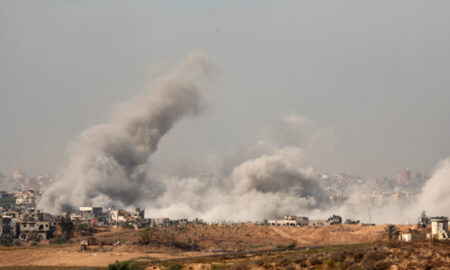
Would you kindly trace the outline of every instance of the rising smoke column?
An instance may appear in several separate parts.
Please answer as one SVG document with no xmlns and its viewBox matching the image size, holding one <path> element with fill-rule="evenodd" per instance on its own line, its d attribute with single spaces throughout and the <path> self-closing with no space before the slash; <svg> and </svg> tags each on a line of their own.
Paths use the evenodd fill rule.
<svg viewBox="0 0 450 270">
<path fill-rule="evenodd" d="M 198 87 L 195 83 L 198 79 L 209 76 L 214 69 L 212 65 L 206 61 L 201 53 L 195 52 L 189 55 L 172 73 L 160 78 L 148 89 L 144 91 L 127 103 L 121 105 L 113 113 L 109 122 L 91 127 L 84 131 L 71 145 L 69 151 L 69 163 L 64 172 L 62 180 L 54 184 L 45 191 L 38 207 L 52 213 L 57 213 L 64 209 L 86 205 L 103 206 L 109 206 L 114 205 L 124 207 L 138 204 L 144 196 L 151 199 L 164 190 L 164 186 L 155 181 L 148 180 L 147 174 L 149 157 L 156 149 L 161 138 L 171 129 L 174 124 L 187 114 L 197 113 L 200 108 L 201 99 Z"/>
<path fill-rule="evenodd" d="M 450 202 L 450 158 L 447 158 L 439 163 L 436 168 L 431 178 L 427 181 L 422 190 L 422 192 L 419 198 L 417 210 L 426 210 L 428 214 L 435 215 L 444 216 L 450 215 L 450 208 L 449 210 Z"/>
</svg>

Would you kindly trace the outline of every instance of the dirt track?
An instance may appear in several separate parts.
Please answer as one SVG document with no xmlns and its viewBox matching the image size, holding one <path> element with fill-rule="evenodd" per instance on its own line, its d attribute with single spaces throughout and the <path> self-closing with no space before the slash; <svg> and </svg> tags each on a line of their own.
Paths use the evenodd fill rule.
<svg viewBox="0 0 450 270">
<path fill-rule="evenodd" d="M 198 242 L 203 249 L 214 248 L 210 245 L 222 237 L 227 238 L 230 243 L 237 239 L 249 246 L 268 242 L 274 244 L 282 243 L 287 244 L 296 241 L 299 246 L 363 243 L 382 239 L 383 235 L 384 225 L 375 226 L 347 225 L 316 227 L 268 227 L 252 225 L 247 225 L 235 232 L 226 227 L 222 227 L 200 226 L 186 233 L 187 235 L 180 234 L 180 239 L 191 237 L 190 233 L 197 235 L 201 233 L 208 234 L 209 238 L 205 238 L 204 243 Z M 155 259 L 161 260 L 177 258 L 203 256 L 212 254 L 207 252 L 179 252 L 171 251 L 165 248 L 158 251 L 158 247 L 144 246 L 128 246 L 114 247 L 108 246 L 102 249 L 95 246 L 90 248 L 89 252 L 80 252 L 78 245 L 60 246 L 15 247 L 5 248 L 0 248 L 0 266 L 78 266 L 103 267 L 113 262 L 118 261 L 141 258 L 148 261 Z M 136 235 L 135 231 L 125 231 L 124 229 L 107 233 L 103 232 L 95 236 L 107 236 L 112 238 L 126 235 L 127 240 L 133 240 Z M 404 233 L 412 226 L 399 226 Z M 217 247 L 222 247 L 223 241 Z"/>
</svg>

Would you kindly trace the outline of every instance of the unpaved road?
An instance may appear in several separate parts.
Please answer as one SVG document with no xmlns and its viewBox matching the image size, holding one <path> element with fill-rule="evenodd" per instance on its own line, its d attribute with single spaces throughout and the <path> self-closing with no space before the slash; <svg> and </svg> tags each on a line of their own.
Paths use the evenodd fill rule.
<svg viewBox="0 0 450 270">
<path fill-rule="evenodd" d="M 51 247 L 26 247 L 0 248 L 0 266 L 75 266 L 98 267 L 104 267 L 113 262 L 141 258 L 150 261 L 153 259 L 171 259 L 183 257 L 202 256 L 207 255 L 210 253 L 202 252 L 161 253 L 150 253 L 135 251 L 127 251 L 120 248 L 115 248 L 111 251 L 107 250 L 102 252 L 100 249 L 81 252 L 76 244 L 71 246 Z"/>
</svg>

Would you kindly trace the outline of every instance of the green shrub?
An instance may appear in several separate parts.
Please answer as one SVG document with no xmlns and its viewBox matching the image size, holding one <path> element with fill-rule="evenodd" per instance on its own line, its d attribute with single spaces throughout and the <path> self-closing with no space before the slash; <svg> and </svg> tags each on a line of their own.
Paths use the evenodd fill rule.
<svg viewBox="0 0 450 270">
<path fill-rule="evenodd" d="M 308 260 L 309 264 L 314 266 L 315 265 L 319 265 L 321 264 L 321 260 L 320 260 L 319 256 L 315 255 L 311 255 L 313 256 L 310 256 Z"/>
<path fill-rule="evenodd" d="M 184 267 L 180 264 L 174 264 L 170 265 L 166 268 L 169 270 L 179 270 L 183 268 Z"/>
<path fill-rule="evenodd" d="M 108 270 L 144 270 L 145 268 L 141 263 L 131 260 L 127 260 L 129 261 L 117 261 L 114 263 L 108 265 Z"/>
<path fill-rule="evenodd" d="M 50 240 L 50 243 L 53 244 L 58 244 L 56 245 L 65 244 L 71 242 L 71 241 L 66 238 L 67 237 L 62 236 L 58 236 Z"/>
<path fill-rule="evenodd" d="M 12 239 L 5 237 L 2 236 L 0 239 L 0 246 L 11 246 L 13 241 L 12 240 Z"/>
<path fill-rule="evenodd" d="M 290 250 L 295 249 L 295 248 L 297 245 L 296 241 L 292 242 L 291 244 L 285 245 L 281 245 L 281 244 L 276 246 L 277 249 L 286 250 Z"/>
</svg>

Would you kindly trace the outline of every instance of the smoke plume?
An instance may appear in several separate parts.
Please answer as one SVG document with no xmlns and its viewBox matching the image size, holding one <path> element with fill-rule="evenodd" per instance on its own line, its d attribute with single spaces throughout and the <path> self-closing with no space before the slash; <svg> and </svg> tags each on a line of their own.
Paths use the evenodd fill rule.
<svg viewBox="0 0 450 270">
<path fill-rule="evenodd" d="M 109 122 L 86 129 L 71 146 L 69 153 L 69 162 L 62 180 L 51 186 L 43 195 L 38 207 L 53 213 L 86 205 L 107 207 L 114 205 L 120 207 L 145 206 L 147 214 L 153 217 L 199 217 L 208 220 L 259 220 L 269 217 L 277 217 L 292 213 L 298 214 L 317 209 L 327 209 L 329 201 L 326 193 L 318 182 L 312 169 L 304 166 L 304 154 L 302 149 L 293 145 L 278 145 L 269 141 L 260 141 L 249 148 L 244 159 L 236 161 L 231 168 L 214 175 L 195 176 L 184 178 L 173 176 L 149 176 L 149 158 L 156 150 L 161 139 L 177 121 L 187 114 L 197 113 L 200 108 L 201 95 L 195 83 L 197 78 L 208 76 L 213 70 L 212 65 L 207 62 L 200 53 L 193 53 L 170 74 L 157 80 L 151 88 L 143 92 L 129 102 L 115 109 Z"/>
<path fill-rule="evenodd" d="M 233 169 L 230 175 L 210 175 L 185 178 L 181 179 L 176 177 L 161 179 L 165 186 L 165 192 L 155 200 L 148 201 L 146 209 L 155 217 L 171 217 L 175 218 L 192 217 L 199 217 L 210 221 L 227 220 L 237 221 L 260 220 L 267 218 L 281 217 L 288 214 L 304 214 L 316 209 L 326 209 L 329 205 L 329 200 L 325 192 L 317 180 L 312 168 L 302 168 L 303 151 L 296 147 L 286 147 L 278 148 L 267 142 L 258 142 L 259 145 L 271 145 L 266 153 L 261 154 L 237 164 Z"/>
<path fill-rule="evenodd" d="M 157 182 L 148 180 L 147 174 L 149 157 L 156 149 L 161 138 L 171 129 L 174 124 L 187 114 L 196 114 L 200 108 L 201 98 L 199 90 L 195 82 L 203 77 L 210 75 L 214 68 L 199 52 L 194 52 L 187 57 L 173 72 L 156 80 L 150 89 L 145 90 L 129 102 L 121 105 L 114 111 L 109 122 L 88 128 L 72 144 L 69 150 L 69 163 L 63 175 L 63 179 L 50 187 L 43 195 L 38 207 L 53 213 L 66 209 L 85 205 L 104 206 L 116 205 L 122 207 L 137 205 L 142 199 L 143 195 L 148 196 L 163 191 L 164 187 Z"/>
<path fill-rule="evenodd" d="M 434 173 L 430 179 L 426 183 L 423 188 L 422 193 L 419 198 L 418 203 L 418 209 L 425 209 L 432 215 L 449 215 L 450 211 L 448 207 L 450 204 L 450 188 L 449 184 L 450 178 L 450 159 L 446 159 L 441 162 L 437 166 Z"/>
<path fill-rule="evenodd" d="M 147 216 L 179 218 L 197 217 L 212 221 L 225 220 L 258 220 L 281 217 L 285 215 L 303 215 L 323 218 L 333 214 L 339 214 L 348 218 L 372 218 L 374 222 L 412 221 L 423 208 L 434 214 L 449 214 L 445 207 L 450 204 L 450 189 L 447 184 L 450 174 L 450 160 L 443 161 L 429 181 L 425 185 L 417 203 L 406 206 L 395 206 L 373 207 L 372 203 L 363 204 L 359 195 L 371 187 L 349 187 L 351 196 L 343 205 L 333 205 L 316 174 L 307 164 L 306 157 L 311 158 L 314 147 L 324 144 L 320 140 L 333 141 L 333 133 L 320 131 L 314 128 L 311 121 L 303 117 L 293 115 L 283 118 L 276 129 L 281 135 L 277 139 L 261 140 L 249 147 L 241 157 L 228 162 L 219 172 L 183 177 L 171 175 L 151 175 L 149 159 L 156 150 L 161 139 L 183 116 L 200 112 L 202 99 L 198 84 L 201 79 L 210 76 L 215 68 L 198 52 L 193 52 L 173 72 L 156 80 L 154 84 L 127 103 L 118 106 L 113 112 L 109 122 L 88 128 L 69 147 L 69 162 L 60 181 L 56 182 L 45 191 L 38 207 L 52 213 L 87 205 L 107 207 L 112 206 L 122 207 L 145 206 Z"/>
</svg>

